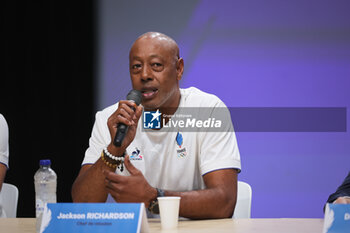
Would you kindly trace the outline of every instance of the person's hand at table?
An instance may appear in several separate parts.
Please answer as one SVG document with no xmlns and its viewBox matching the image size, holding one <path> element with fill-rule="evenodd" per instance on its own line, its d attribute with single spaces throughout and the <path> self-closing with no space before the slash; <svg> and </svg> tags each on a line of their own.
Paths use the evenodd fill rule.
<svg viewBox="0 0 350 233">
<path fill-rule="evenodd" d="M 105 186 L 108 193 L 110 193 L 113 198 L 118 202 L 141 202 L 145 203 L 146 209 L 149 204 L 157 195 L 156 189 L 149 185 L 149 184 L 146 180 L 141 171 L 134 167 L 130 161 L 129 156 L 127 155 L 124 162 L 125 168 L 130 172 L 130 176 L 119 175 L 113 172 L 104 169 L 105 181 Z"/>
<path fill-rule="evenodd" d="M 333 203 L 334 204 L 350 204 L 350 196 L 346 196 L 342 197 L 338 197 Z"/>
</svg>

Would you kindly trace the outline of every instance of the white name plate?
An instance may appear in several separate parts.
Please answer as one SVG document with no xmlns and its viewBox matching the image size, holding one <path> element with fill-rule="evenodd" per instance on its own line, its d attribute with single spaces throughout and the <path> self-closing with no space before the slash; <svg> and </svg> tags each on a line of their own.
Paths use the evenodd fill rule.
<svg viewBox="0 0 350 233">
<path fill-rule="evenodd" d="M 40 231 L 44 233 L 63 232 L 84 232 L 88 233 L 97 232 L 123 232 L 130 233 L 149 232 L 147 219 L 144 204 L 142 203 L 54 203 L 48 203 L 45 207 L 42 221 Z"/>
<path fill-rule="evenodd" d="M 350 231 L 350 204 L 327 204 L 325 209 L 324 226 L 323 233 L 349 233 Z"/>
</svg>

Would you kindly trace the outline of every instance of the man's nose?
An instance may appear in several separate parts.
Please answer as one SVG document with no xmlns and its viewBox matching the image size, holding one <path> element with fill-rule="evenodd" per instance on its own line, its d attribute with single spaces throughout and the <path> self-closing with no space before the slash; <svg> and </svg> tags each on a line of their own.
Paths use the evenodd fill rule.
<svg viewBox="0 0 350 233">
<path fill-rule="evenodd" d="M 153 80 L 152 72 L 150 67 L 148 66 L 143 66 L 141 74 L 141 79 L 144 81 L 148 81 Z"/>
</svg>

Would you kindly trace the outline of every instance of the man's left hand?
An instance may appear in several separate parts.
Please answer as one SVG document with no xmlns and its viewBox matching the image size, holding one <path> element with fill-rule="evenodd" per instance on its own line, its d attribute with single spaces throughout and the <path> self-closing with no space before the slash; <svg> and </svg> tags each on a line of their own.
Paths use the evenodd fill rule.
<svg viewBox="0 0 350 233">
<path fill-rule="evenodd" d="M 157 192 L 155 188 L 151 187 L 143 175 L 141 171 L 134 167 L 130 161 L 129 156 L 127 155 L 124 162 L 125 168 L 130 172 L 130 176 L 119 175 L 115 173 L 110 171 L 104 170 L 105 180 L 105 186 L 108 193 L 114 198 L 116 202 L 144 202 L 147 208 L 152 199 L 157 197 Z"/>
</svg>

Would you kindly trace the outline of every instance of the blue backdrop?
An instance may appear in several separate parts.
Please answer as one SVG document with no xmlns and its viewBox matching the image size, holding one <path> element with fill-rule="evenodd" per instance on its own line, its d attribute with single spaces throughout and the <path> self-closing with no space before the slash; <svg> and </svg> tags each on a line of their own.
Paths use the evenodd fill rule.
<svg viewBox="0 0 350 233">
<path fill-rule="evenodd" d="M 230 107 L 349 107 L 350 103 L 350 2 L 346 0 L 306 0 L 284 1 L 275 0 L 215 1 L 123 1 L 103 0 L 99 2 L 98 43 L 98 89 L 99 97 L 97 109 L 101 109 L 125 97 L 131 86 L 128 71 L 128 51 L 133 41 L 141 34 L 148 31 L 160 31 L 172 37 L 178 42 L 181 55 L 185 61 L 185 70 L 181 87 L 195 86 L 204 91 L 217 95 Z M 238 178 L 249 183 L 253 190 L 252 217 L 323 217 L 323 206 L 328 197 L 342 181 L 350 169 L 350 134 L 346 132 L 325 133 L 299 132 L 294 133 L 282 132 L 276 133 L 238 132 L 237 137 L 242 159 L 242 171 Z"/>
</svg>

